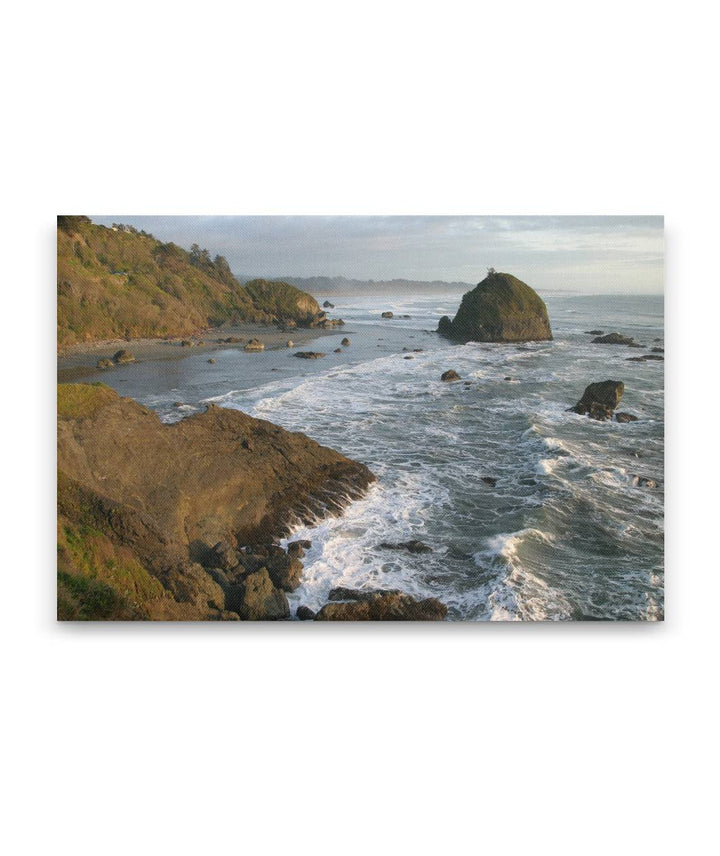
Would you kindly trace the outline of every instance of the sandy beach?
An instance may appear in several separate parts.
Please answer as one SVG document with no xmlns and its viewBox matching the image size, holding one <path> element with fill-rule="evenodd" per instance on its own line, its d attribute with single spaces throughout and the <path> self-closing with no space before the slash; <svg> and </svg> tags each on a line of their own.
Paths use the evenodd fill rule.
<svg viewBox="0 0 720 856">
<path fill-rule="evenodd" d="M 323 336 L 335 337 L 339 340 L 347 334 L 343 327 L 330 330 L 320 328 L 298 328 L 282 331 L 276 327 L 259 324 L 246 323 L 238 325 L 228 325 L 209 329 L 202 334 L 184 340 L 179 338 L 165 339 L 135 339 L 130 341 L 119 339 L 77 344 L 64 348 L 57 356 L 57 377 L 59 382 L 73 381 L 91 373 L 96 373 L 98 361 L 105 358 L 111 359 L 116 352 L 122 349 L 130 351 L 138 361 L 180 359 L 203 352 L 211 353 L 221 349 L 243 349 L 248 340 L 257 339 L 264 344 L 266 350 L 278 350 L 287 348 L 287 342 L 292 340 L 294 347 Z M 226 342 L 227 338 L 238 339 L 234 342 Z M 114 367 L 105 370 L 109 372 L 118 370 Z M 183 341 L 190 342 L 190 346 L 181 344 Z"/>
</svg>

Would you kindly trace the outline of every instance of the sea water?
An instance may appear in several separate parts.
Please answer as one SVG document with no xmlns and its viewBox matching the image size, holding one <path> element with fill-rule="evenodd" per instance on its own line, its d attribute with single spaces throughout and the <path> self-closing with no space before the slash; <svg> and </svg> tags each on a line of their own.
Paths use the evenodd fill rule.
<svg viewBox="0 0 720 856">
<path fill-rule="evenodd" d="M 450 620 L 660 619 L 663 615 L 663 518 L 664 374 L 662 361 L 627 361 L 663 344 L 663 298 L 659 296 L 594 296 L 544 293 L 555 340 L 528 344 L 452 344 L 433 333 L 442 314 L 455 315 L 461 291 L 419 296 L 330 296 L 336 305 L 331 314 L 347 322 L 338 335 L 320 337 L 300 349 L 326 352 L 318 361 L 297 360 L 290 349 L 251 354 L 234 348 L 213 352 L 216 363 L 209 366 L 207 351 L 179 360 L 138 363 L 101 376 L 106 383 L 156 409 L 164 421 L 174 421 L 204 409 L 209 402 L 246 412 L 306 435 L 366 464 L 378 478 L 364 499 L 351 504 L 343 514 L 294 531 L 292 538 L 310 538 L 302 585 L 289 599 L 319 609 L 333 586 L 397 588 L 419 597 L 437 597 L 448 606 Z M 625 382 L 621 407 L 639 418 L 633 423 L 599 422 L 568 412 L 589 383 L 609 379 Z M 634 337 L 645 349 L 597 345 L 585 331 L 597 328 Z M 433 552 L 418 554 L 381 548 L 380 543 L 412 540 L 422 540 Z M 462 380 L 450 384 L 439 379 L 447 368 L 457 371 Z M 352 343 L 335 355 L 343 335 Z M 658 487 L 641 486 L 639 478 L 653 479 Z M 396 317 L 382 320 L 380 312 L 390 310 Z"/>
</svg>

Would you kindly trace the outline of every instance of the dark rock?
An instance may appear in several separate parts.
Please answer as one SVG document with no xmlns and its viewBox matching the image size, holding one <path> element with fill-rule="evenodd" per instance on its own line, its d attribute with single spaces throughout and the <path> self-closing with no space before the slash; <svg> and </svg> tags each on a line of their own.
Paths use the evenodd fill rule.
<svg viewBox="0 0 720 856">
<path fill-rule="evenodd" d="M 497 483 L 497 479 L 498 478 L 485 476 L 486 477 L 481 477 L 481 481 L 493 487 L 495 487 Z"/>
<path fill-rule="evenodd" d="M 624 345 L 632 345 L 634 340 L 630 337 L 625 337 L 616 332 L 614 332 L 609 334 L 598 337 L 592 340 L 592 343 L 601 344 Z"/>
<path fill-rule="evenodd" d="M 604 331 L 602 330 L 592 330 L 588 331 L 585 331 L 586 334 L 591 335 L 598 336 L 603 335 Z"/>
<path fill-rule="evenodd" d="M 426 544 L 418 540 L 409 540 L 411 541 L 397 543 L 383 542 L 379 544 L 379 547 L 384 549 L 399 550 L 403 550 L 403 549 L 415 554 L 432 552 L 432 548 Z"/>
<path fill-rule="evenodd" d="M 231 579 L 227 572 L 219 568 L 208 568 L 207 572 L 212 579 L 225 591 L 231 586 Z"/>
<path fill-rule="evenodd" d="M 351 343 L 350 339 L 346 337 L 342 339 L 341 344 L 344 347 L 349 347 Z"/>
<path fill-rule="evenodd" d="M 638 417 L 626 412 L 616 412 L 615 415 L 615 420 L 620 423 L 627 423 L 637 421 Z"/>
<path fill-rule="evenodd" d="M 447 382 L 457 381 L 461 379 L 458 373 L 453 370 L 446 370 L 441 376 L 441 380 Z"/>
<path fill-rule="evenodd" d="M 394 317 L 394 313 L 390 311 L 386 311 L 382 313 L 381 317 L 385 319 L 390 319 Z"/>
<path fill-rule="evenodd" d="M 446 315 L 439 321 L 438 332 L 447 337 L 460 342 L 476 341 L 485 342 L 521 342 L 553 339 L 545 304 L 533 289 L 510 274 L 492 272 L 472 290 L 464 295 L 456 316 L 452 321 Z"/>
<path fill-rule="evenodd" d="M 512 377 L 510 376 L 505 376 L 504 379 L 506 381 L 511 381 L 512 379 Z"/>
<path fill-rule="evenodd" d="M 216 362 L 217 361 L 213 358 L 209 358 L 207 362 L 210 364 L 215 364 Z"/>
<path fill-rule="evenodd" d="M 587 386 L 581 399 L 569 411 L 588 416 L 599 421 L 604 421 L 611 418 L 621 399 L 624 389 L 623 382 L 611 380 L 594 383 Z"/>
<path fill-rule="evenodd" d="M 657 488 L 659 483 L 653 479 L 636 475 L 633 478 L 633 485 L 638 487 Z"/>
<path fill-rule="evenodd" d="M 206 562 L 207 567 L 219 568 L 224 571 L 230 571 L 237 567 L 240 563 L 240 554 L 226 541 L 220 541 L 213 546 Z"/>
<path fill-rule="evenodd" d="M 315 619 L 316 615 L 315 611 L 305 605 L 300 605 L 296 611 L 296 618 L 302 621 L 311 620 Z"/>
<path fill-rule="evenodd" d="M 633 341 L 628 344 L 629 349 L 630 348 L 639 349 L 643 347 L 645 347 L 641 344 Z"/>
<path fill-rule="evenodd" d="M 397 590 L 357 590 L 343 588 L 330 590 L 329 601 L 317 614 L 315 621 L 374 621 L 443 620 L 447 614 L 447 607 L 435 598 L 428 598 L 420 601 Z"/>
<path fill-rule="evenodd" d="M 282 590 L 291 592 L 299 587 L 303 569 L 303 564 L 299 559 L 291 556 L 282 551 L 280 555 L 269 558 L 265 561 L 265 566 L 274 585 Z"/>
<path fill-rule="evenodd" d="M 652 353 L 655 353 L 664 354 L 664 348 L 662 347 L 653 347 L 651 350 Z"/>
<path fill-rule="evenodd" d="M 122 364 L 131 362 L 135 361 L 135 356 L 129 351 L 123 349 L 116 352 L 113 357 L 113 362 L 117 364 Z"/>
<path fill-rule="evenodd" d="M 247 575 L 241 582 L 231 585 L 225 594 L 225 608 L 237 613 L 241 620 L 276 620 L 290 618 L 290 610 L 285 592 L 274 586 L 267 569 L 263 568 L 258 571 Z"/>
<path fill-rule="evenodd" d="M 300 559 L 304 557 L 305 553 L 305 549 L 304 544 L 309 546 L 310 542 L 304 541 L 294 541 L 287 544 L 287 551 L 288 555 Z"/>
<path fill-rule="evenodd" d="M 324 308 L 334 308 L 334 304 L 332 304 L 329 300 L 325 300 L 323 304 L 322 304 Z"/>
<path fill-rule="evenodd" d="M 192 347 L 193 345 L 191 341 L 187 340 L 183 340 L 182 342 L 181 340 L 181 347 Z"/>
<path fill-rule="evenodd" d="M 183 407 L 184 405 L 184 403 L 180 401 L 177 401 L 172 405 L 176 408 Z"/>
<path fill-rule="evenodd" d="M 99 360 L 97 364 L 97 369 L 103 369 L 112 368 L 114 364 L 111 359 L 106 358 L 102 358 L 104 359 Z"/>
<path fill-rule="evenodd" d="M 296 352 L 293 356 L 303 359 L 318 359 L 327 355 L 321 352 L 305 351 L 307 352 Z"/>
<path fill-rule="evenodd" d="M 292 542 L 299 544 L 304 550 L 308 550 L 312 547 L 312 543 L 310 540 L 306 539 L 301 539 L 296 542 Z"/>
<path fill-rule="evenodd" d="M 415 358 L 411 355 L 408 355 L 403 358 L 405 360 L 412 360 Z"/>
<path fill-rule="evenodd" d="M 342 353 L 342 348 L 338 348 L 334 350 L 334 353 Z"/>
<path fill-rule="evenodd" d="M 626 358 L 626 361 L 643 362 L 645 362 L 645 357 L 634 357 L 630 358 Z"/>
<path fill-rule="evenodd" d="M 655 353 L 643 355 L 643 359 L 647 361 L 647 360 L 652 361 L 663 361 L 664 357 L 660 355 Z"/>
</svg>

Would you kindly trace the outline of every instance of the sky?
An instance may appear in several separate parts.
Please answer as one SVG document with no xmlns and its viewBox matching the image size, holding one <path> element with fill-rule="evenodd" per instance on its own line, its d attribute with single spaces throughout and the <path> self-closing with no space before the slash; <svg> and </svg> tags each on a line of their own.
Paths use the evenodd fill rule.
<svg viewBox="0 0 720 856">
<path fill-rule="evenodd" d="M 186 249 L 194 243 L 226 258 L 235 274 L 268 278 L 326 276 L 379 280 L 395 279 L 460 281 L 475 284 L 485 277 L 488 266 L 514 275 L 536 289 L 596 293 L 663 293 L 663 217 L 655 216 L 151 216 L 116 215 L 90 217 L 99 224 L 125 223 L 145 230 L 164 242 L 172 241 Z"/>
</svg>

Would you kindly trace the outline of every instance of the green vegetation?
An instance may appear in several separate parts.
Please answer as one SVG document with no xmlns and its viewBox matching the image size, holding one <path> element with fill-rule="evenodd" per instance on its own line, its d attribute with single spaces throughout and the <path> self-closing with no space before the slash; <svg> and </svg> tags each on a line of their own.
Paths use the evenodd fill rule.
<svg viewBox="0 0 720 856">
<path fill-rule="evenodd" d="M 227 322 L 271 322 L 291 318 L 304 324 L 315 301 L 308 295 L 283 283 L 266 284 L 270 288 L 246 289 L 234 278 L 227 260 L 217 255 L 213 258 L 196 244 L 188 252 L 172 243 L 162 243 L 149 234 L 121 224 L 109 228 L 93 224 L 86 216 L 58 216 L 57 246 L 58 260 L 57 294 L 59 346 L 103 339 L 188 336 L 200 330 Z M 276 300 L 271 297 L 274 288 L 281 292 Z M 258 303 L 253 298 L 252 293 L 258 293 Z"/>
<path fill-rule="evenodd" d="M 314 298 L 297 288 L 284 282 L 258 279 L 247 283 L 245 288 L 257 308 L 281 321 L 295 320 L 299 323 L 307 323 L 321 310 Z"/>
<path fill-rule="evenodd" d="M 109 387 L 99 382 L 91 384 L 58 384 L 57 389 L 57 405 L 58 417 L 62 419 L 72 419 L 85 418 L 90 416 L 103 406 L 118 397 L 116 392 Z"/>
</svg>

